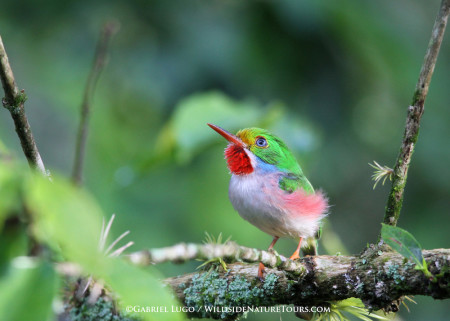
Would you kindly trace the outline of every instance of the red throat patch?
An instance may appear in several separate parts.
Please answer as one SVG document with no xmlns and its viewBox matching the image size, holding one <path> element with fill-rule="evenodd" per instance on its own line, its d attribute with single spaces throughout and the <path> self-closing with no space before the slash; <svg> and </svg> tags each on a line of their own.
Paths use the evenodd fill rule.
<svg viewBox="0 0 450 321">
<path fill-rule="evenodd" d="M 253 168 L 251 164 L 251 160 L 242 147 L 237 146 L 234 144 L 229 144 L 225 151 L 225 157 L 227 161 L 229 170 L 234 174 L 239 175 L 249 174 L 253 172 Z"/>
</svg>

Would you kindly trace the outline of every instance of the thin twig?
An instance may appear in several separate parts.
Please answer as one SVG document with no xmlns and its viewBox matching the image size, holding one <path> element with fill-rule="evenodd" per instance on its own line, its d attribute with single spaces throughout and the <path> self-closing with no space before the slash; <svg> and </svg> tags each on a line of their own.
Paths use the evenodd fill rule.
<svg viewBox="0 0 450 321">
<path fill-rule="evenodd" d="M 24 104 L 27 98 L 24 90 L 19 90 L 16 84 L 14 76 L 0 35 L 0 76 L 5 95 L 2 102 L 4 107 L 9 110 L 14 122 L 16 131 L 21 143 L 22 148 L 25 155 L 31 168 L 34 168 L 38 170 L 44 175 L 49 175 L 46 171 L 45 167 L 40 155 L 36 144 L 27 118 L 25 113 Z"/>
<path fill-rule="evenodd" d="M 88 123 L 92 100 L 99 77 L 107 62 L 107 55 L 110 42 L 112 38 L 119 28 L 118 22 L 114 21 L 110 21 L 105 24 L 103 28 L 97 44 L 94 60 L 85 88 L 81 109 L 81 117 L 77 137 L 75 155 L 73 169 L 72 179 L 76 185 L 81 185 L 84 158 L 88 129 Z"/>
<path fill-rule="evenodd" d="M 392 181 L 392 185 L 388 200 L 384 219 L 384 223 L 394 226 L 396 225 L 400 214 L 409 165 L 419 133 L 420 121 L 424 111 L 424 105 L 431 79 L 433 73 L 446 26 L 450 8 L 450 0 L 442 0 L 441 5 L 432 30 L 432 34 L 420 73 L 413 98 L 412 104 L 408 107 L 408 111 L 403 141 L 401 147 L 394 169 L 394 173 Z"/>
</svg>

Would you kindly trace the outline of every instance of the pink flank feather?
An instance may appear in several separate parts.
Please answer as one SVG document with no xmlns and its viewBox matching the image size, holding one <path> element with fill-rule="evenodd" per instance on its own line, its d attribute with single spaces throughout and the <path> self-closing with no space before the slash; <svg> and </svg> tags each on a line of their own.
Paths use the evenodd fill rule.
<svg viewBox="0 0 450 321">
<path fill-rule="evenodd" d="M 306 194 L 304 190 L 300 189 L 290 194 L 285 194 L 285 192 L 280 189 L 279 191 L 284 194 L 279 196 L 285 203 L 283 207 L 286 209 L 290 216 L 294 219 L 297 217 L 308 218 L 312 219 L 319 220 L 325 215 L 328 209 L 328 202 L 326 198 L 321 191 L 318 191 L 314 194 Z"/>
</svg>

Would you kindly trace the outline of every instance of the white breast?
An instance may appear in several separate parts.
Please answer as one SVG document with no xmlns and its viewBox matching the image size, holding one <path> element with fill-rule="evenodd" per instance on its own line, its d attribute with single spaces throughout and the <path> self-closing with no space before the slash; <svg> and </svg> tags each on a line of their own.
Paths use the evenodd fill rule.
<svg viewBox="0 0 450 321">
<path fill-rule="evenodd" d="M 283 201 L 279 199 L 279 193 L 272 193 L 278 188 L 279 173 L 263 173 L 255 171 L 250 174 L 244 175 L 232 175 L 229 187 L 229 198 L 234 208 L 240 215 L 243 218 L 263 231 L 273 236 L 298 238 L 313 236 L 317 229 L 317 222 L 297 216 L 295 220 L 286 211 L 283 207 Z"/>
<path fill-rule="evenodd" d="M 229 196 L 234 208 L 239 214 L 243 218 L 251 223 L 263 231 L 273 236 L 284 236 L 284 231 L 286 223 L 286 214 L 279 208 L 274 205 L 266 191 L 270 190 L 274 187 L 269 185 L 275 180 L 278 181 L 274 174 L 264 175 L 259 175 L 254 172 L 247 175 L 232 175 L 230 183 Z"/>
</svg>

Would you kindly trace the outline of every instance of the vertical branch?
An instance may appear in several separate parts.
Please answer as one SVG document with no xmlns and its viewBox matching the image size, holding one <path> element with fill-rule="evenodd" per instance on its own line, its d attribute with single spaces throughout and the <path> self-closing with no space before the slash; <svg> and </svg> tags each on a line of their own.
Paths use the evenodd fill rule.
<svg viewBox="0 0 450 321">
<path fill-rule="evenodd" d="M 115 33 L 118 31 L 119 26 L 117 22 L 112 21 L 106 23 L 103 27 L 96 49 L 93 64 L 85 88 L 81 109 L 81 117 L 78 130 L 72 178 L 73 182 L 77 185 L 81 185 L 82 179 L 83 166 L 88 129 L 88 123 L 92 100 L 99 77 L 107 62 L 107 54 L 110 42 Z"/>
<path fill-rule="evenodd" d="M 442 0 L 440 8 L 433 27 L 431 37 L 418 80 L 413 98 L 412 105 L 408 107 L 408 110 L 404 135 L 403 140 L 394 170 L 392 185 L 387 205 L 384 219 L 384 223 L 395 226 L 399 217 L 402 204 L 405 185 L 406 184 L 407 174 L 413 151 L 418 138 L 420 123 L 424 110 L 424 104 L 428 92 L 429 86 L 436 62 L 446 26 L 450 8 L 450 0 Z"/>
<path fill-rule="evenodd" d="M 25 112 L 24 103 L 27 98 L 23 89 L 20 92 L 15 82 L 14 76 L 5 50 L 1 36 L 0 37 L 0 76 L 5 95 L 2 101 L 4 107 L 9 110 L 14 122 L 16 131 L 21 143 L 22 148 L 30 166 L 38 170 L 44 175 L 48 175 L 40 155 L 36 144 L 27 118 Z"/>
</svg>

